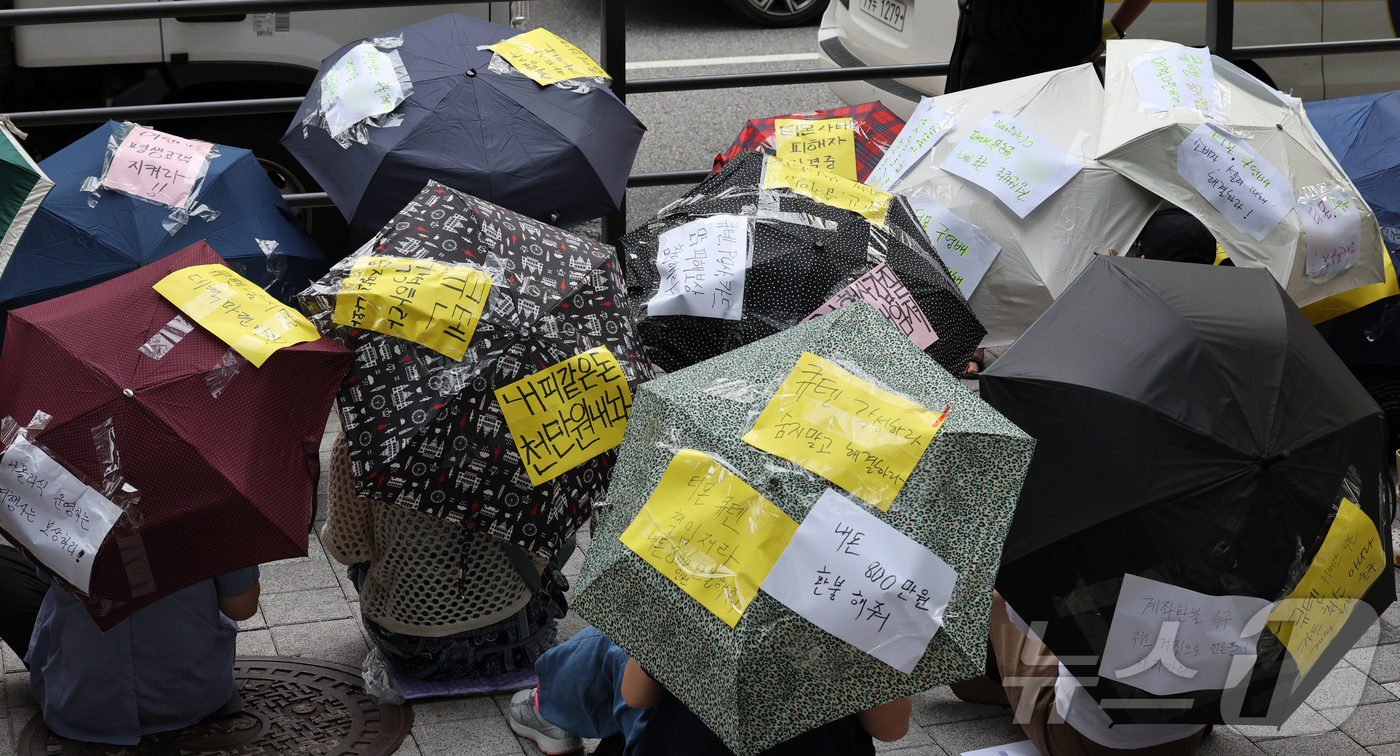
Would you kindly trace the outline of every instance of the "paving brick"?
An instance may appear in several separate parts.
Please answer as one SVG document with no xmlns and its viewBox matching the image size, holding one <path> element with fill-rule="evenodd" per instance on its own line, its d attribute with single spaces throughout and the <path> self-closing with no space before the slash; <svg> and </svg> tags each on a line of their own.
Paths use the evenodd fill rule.
<svg viewBox="0 0 1400 756">
<path fill-rule="evenodd" d="M 1366 749 L 1341 732 L 1335 731 L 1318 735 L 1302 736 L 1267 741 L 1259 744 L 1259 748 L 1271 756 L 1317 756 L 1322 753 L 1328 756 L 1368 756 Z"/>
<path fill-rule="evenodd" d="M 1268 740 L 1307 735 L 1317 735 L 1336 729 L 1336 725 L 1304 703 L 1281 727 L 1274 727 L 1257 725 L 1237 726 L 1237 730 L 1256 743 Z M 1345 714 L 1344 709 L 1331 710 Z"/>
<path fill-rule="evenodd" d="M 272 627 L 270 631 L 278 655 L 302 657 L 330 661 L 358 668 L 368 651 L 368 647 L 359 629 L 359 621 L 346 619 L 315 623 Z"/>
<path fill-rule="evenodd" d="M 236 640 L 236 653 L 241 656 L 274 656 L 278 655 L 269 630 L 268 629 L 241 631 Z"/>
<path fill-rule="evenodd" d="M 1350 663 L 1367 674 L 1372 679 L 1379 683 L 1400 682 L 1400 644 L 1389 644 L 1367 649 L 1359 648 L 1347 653 L 1345 659 Z"/>
<path fill-rule="evenodd" d="M 888 742 L 875 741 L 875 750 L 879 753 L 894 753 L 903 756 L 911 756 L 915 753 L 943 754 L 943 751 L 926 731 L 916 723 L 911 721 L 909 731 L 904 737 L 896 741 Z"/>
<path fill-rule="evenodd" d="M 471 696 L 430 700 L 426 702 L 413 702 L 415 728 L 419 725 L 428 725 L 459 721 L 473 720 L 496 717 L 501 718 L 503 713 L 489 696 Z"/>
<path fill-rule="evenodd" d="M 23 664 L 22 660 L 6 643 L 0 642 L 0 659 L 3 659 L 3 672 L 22 671 L 26 669 Z"/>
<path fill-rule="evenodd" d="M 1335 667 L 1309 696 L 1306 701 L 1309 706 L 1317 710 L 1351 707 L 1365 704 L 1386 702 L 1397 699 L 1389 691 L 1370 679 L 1362 672 L 1343 660 Z"/>
<path fill-rule="evenodd" d="M 913 697 L 913 705 L 912 720 L 923 727 L 979 719 L 1008 716 L 1011 710 L 1007 707 L 965 702 L 955 696 L 949 688 L 945 686 L 920 693 Z"/>
<path fill-rule="evenodd" d="M 9 728 L 12 743 L 17 745 L 21 734 L 30 721 L 40 712 L 37 706 L 22 706 L 17 708 L 13 707 L 8 710 Z"/>
<path fill-rule="evenodd" d="M 261 611 L 268 625 L 272 627 L 350 618 L 352 615 L 342 591 L 337 587 L 262 596 L 260 602 Z"/>
<path fill-rule="evenodd" d="M 572 637 L 590 624 L 571 609 L 565 617 L 560 619 L 557 626 L 557 631 L 560 641 L 565 641 Z"/>
<path fill-rule="evenodd" d="M 971 750 L 1022 741 L 1027 738 L 1024 732 L 1008 715 L 1003 717 L 973 720 L 923 728 L 947 754 L 959 754 Z"/>
<path fill-rule="evenodd" d="M 331 564 L 318 538 L 313 535 L 308 540 L 308 557 L 282 560 L 260 566 L 261 591 L 263 596 L 282 593 L 338 586 Z"/>
<path fill-rule="evenodd" d="M 1372 756 L 1400 756 L 1400 743 L 1389 744 L 1377 746 L 1373 746 L 1366 749 Z"/>
<path fill-rule="evenodd" d="M 1342 731 L 1358 743 L 1365 746 L 1369 746 L 1400 742 L 1400 701 L 1362 706 L 1352 711 L 1345 719 L 1336 722 Z M 1333 710 L 1323 712 L 1324 716 L 1333 716 Z"/>
<path fill-rule="evenodd" d="M 413 735 L 422 756 L 518 756 L 524 753 L 523 747 L 502 718 L 493 718 L 414 726 Z"/>
<path fill-rule="evenodd" d="M 3 683 L 5 704 L 7 709 L 37 705 L 31 694 L 30 679 L 28 672 L 21 671 L 19 672 L 9 672 L 5 674 Z"/>
<path fill-rule="evenodd" d="M 257 630 L 266 629 L 267 625 L 265 620 L 262 615 L 261 608 L 253 616 L 246 620 L 241 621 L 238 623 L 240 631 Z"/>
<path fill-rule="evenodd" d="M 421 753 L 411 732 L 403 741 L 392 756 L 421 756 Z"/>
</svg>

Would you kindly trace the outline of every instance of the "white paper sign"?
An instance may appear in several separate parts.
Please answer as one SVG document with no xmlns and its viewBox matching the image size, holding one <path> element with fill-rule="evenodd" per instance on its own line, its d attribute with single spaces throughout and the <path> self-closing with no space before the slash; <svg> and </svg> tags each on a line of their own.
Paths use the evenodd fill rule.
<svg viewBox="0 0 1400 756">
<path fill-rule="evenodd" d="M 1233 656 L 1254 654 L 1259 632 L 1244 638 L 1241 631 L 1257 612 L 1271 608 L 1271 602 L 1260 598 L 1237 596 L 1213 596 L 1125 573 L 1100 665 L 1099 676 L 1117 680 L 1156 695 L 1173 695 L 1198 690 L 1225 690 Z"/>
<path fill-rule="evenodd" d="M 99 493 L 84 484 L 41 450 L 21 437 L 16 440 L 0 459 L 0 527 L 37 557 L 42 564 L 85 593 L 89 591 L 91 572 L 99 546 L 123 511 Z"/>
<path fill-rule="evenodd" d="M 976 228 L 933 199 L 923 196 L 908 198 L 918 220 L 936 249 L 940 258 L 952 273 L 964 297 L 970 297 L 1000 251 L 1000 245 L 984 235 Z"/>
<path fill-rule="evenodd" d="M 911 168 L 936 145 L 943 136 L 955 126 L 955 120 L 935 105 L 930 97 L 923 97 L 908 121 L 864 183 L 882 190 L 887 191 Z"/>
<path fill-rule="evenodd" d="M 961 753 L 961 756 L 1042 756 L 1031 740 L 1026 740 L 999 746 L 995 746 Z"/>
<path fill-rule="evenodd" d="M 1208 118 L 1223 118 L 1224 114 L 1217 88 L 1209 49 L 1178 46 L 1136 56 L 1128 63 L 1140 97 L 1143 112 L 1185 111 L 1194 112 Z"/>
<path fill-rule="evenodd" d="M 1234 226 L 1257 241 L 1262 241 L 1294 206 L 1294 192 L 1289 180 L 1264 159 L 1246 142 L 1226 132 L 1214 123 L 1207 122 L 1200 125 L 1177 147 L 1177 169 L 1181 176 Z"/>
<path fill-rule="evenodd" d="M 393 58 L 366 42 L 356 46 L 336 63 L 321 79 L 320 105 L 332 136 L 339 136 L 354 124 L 369 117 L 390 112 L 404 100 L 404 93 L 395 70 Z"/>
<path fill-rule="evenodd" d="M 829 487 L 811 509 L 760 588 L 812 623 L 906 674 L 912 673 L 941 624 L 941 617 L 951 597 L 958 574 L 937 555 Z"/>
<path fill-rule="evenodd" d="M 1361 213 L 1350 193 L 1339 186 L 1334 186 L 1325 191 L 1298 200 L 1297 211 L 1306 235 L 1307 253 L 1305 264 L 1305 276 L 1322 283 L 1359 262 L 1361 238 Z"/>
<path fill-rule="evenodd" d="M 660 234 L 656 264 L 661 279 L 658 292 L 648 303 L 649 315 L 688 315 L 730 320 L 741 320 L 745 272 L 748 262 L 748 220 L 742 216 L 715 215 L 688 223 Z"/>
<path fill-rule="evenodd" d="M 995 111 L 978 122 L 971 132 L 959 142 L 941 165 L 942 169 L 988 190 L 1022 219 L 1083 169 L 1083 164 L 1059 149 L 1013 117 L 999 111 Z"/>
</svg>

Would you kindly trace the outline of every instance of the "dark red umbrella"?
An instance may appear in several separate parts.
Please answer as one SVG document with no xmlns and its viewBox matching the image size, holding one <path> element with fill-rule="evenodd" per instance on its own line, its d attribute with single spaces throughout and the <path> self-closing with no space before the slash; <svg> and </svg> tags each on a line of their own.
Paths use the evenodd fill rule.
<svg viewBox="0 0 1400 756">
<path fill-rule="evenodd" d="M 309 513 L 319 478 L 319 444 L 336 390 L 354 355 L 326 337 L 278 349 L 258 367 L 231 354 L 229 347 L 151 287 L 170 273 L 191 266 L 224 263 L 210 246 L 200 242 L 161 260 L 90 289 L 10 312 L 0 368 L 0 414 L 26 424 L 37 410 L 53 416 L 34 441 L 54 451 L 77 473 L 95 481 L 105 478 L 94 431 L 110 418 L 122 476 L 140 494 L 100 546 L 93 567 L 90 595 L 66 585 L 104 631 L 145 605 L 192 584 L 242 567 L 306 554 Z"/>
<path fill-rule="evenodd" d="M 773 153 L 775 146 L 775 121 L 779 119 L 818 120 L 841 118 L 853 118 L 856 128 L 855 153 L 857 168 L 857 181 L 864 181 L 883 156 L 905 125 L 904 121 L 878 101 L 851 106 L 749 120 L 729 149 L 715 157 L 712 173 L 717 173 L 724 165 L 745 150 Z"/>
</svg>

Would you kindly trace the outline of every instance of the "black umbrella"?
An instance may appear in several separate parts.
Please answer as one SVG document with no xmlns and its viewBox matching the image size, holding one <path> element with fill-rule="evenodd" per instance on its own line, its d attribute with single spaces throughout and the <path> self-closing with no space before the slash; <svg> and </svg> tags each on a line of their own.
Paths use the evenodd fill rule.
<svg viewBox="0 0 1400 756">
<path fill-rule="evenodd" d="M 1098 257 L 1016 344 L 981 377 L 982 397 L 1038 441 L 1008 537 L 996 586 L 1027 622 L 1046 621 L 1040 632 L 1048 647 L 1079 677 L 1116 722 L 1225 722 L 1238 713 L 1276 725 L 1286 719 L 1375 618 L 1356 610 L 1344 627 L 1330 627 L 1313 639 L 1323 649 L 1316 661 L 1295 655 L 1274 633 L 1302 635 L 1319 612 L 1263 629 L 1251 668 L 1247 648 L 1225 644 L 1172 650 L 1187 670 L 1205 669 L 1202 658 L 1220 654 L 1252 673 L 1212 688 L 1155 697 L 1136 686 L 1133 674 L 1100 671 L 1100 655 L 1119 641 L 1112 629 L 1120 611 L 1149 611 L 1149 604 L 1127 606 L 1126 574 L 1168 585 L 1164 599 L 1184 589 L 1211 597 L 1234 596 L 1266 609 L 1329 567 L 1318 551 L 1335 552 L 1334 521 L 1359 524 L 1376 546 L 1356 560 L 1374 582 L 1359 582 L 1365 603 L 1379 613 L 1395 599 L 1394 575 L 1377 561 L 1390 553 L 1389 521 L 1380 508 L 1384 423 L 1380 410 L 1266 270 Z M 1182 622 L 1177 640 L 1206 629 L 1193 622 L 1221 621 L 1245 635 L 1244 618 L 1177 616 L 1188 600 L 1150 605 L 1154 617 Z M 1163 624 L 1155 638 L 1146 635 L 1137 650 L 1144 659 L 1168 630 Z"/>
<path fill-rule="evenodd" d="M 535 219 L 567 227 L 616 212 L 645 128 L 607 87 L 595 84 L 572 89 L 540 85 L 508 65 L 492 67 L 494 52 L 477 49 L 519 35 L 519 30 L 454 14 L 448 14 L 367 40 L 355 40 L 324 59 L 318 77 L 281 142 L 315 178 L 352 225 L 373 228 L 383 225 L 418 192 L 426 175 Z M 351 51 L 367 43 L 381 54 L 398 56 L 412 89 L 384 119 L 383 128 L 357 128 L 336 138 L 321 124 L 321 81 Z"/>
<path fill-rule="evenodd" d="M 592 505 L 606 490 L 615 454 L 605 448 L 565 472 L 538 483 L 526 466 L 535 456 L 513 436 L 495 391 L 604 346 L 621 369 L 607 373 L 615 396 L 631 396 L 617 387 L 650 378 L 650 368 L 640 347 L 613 249 L 540 223 L 431 181 L 367 247 L 341 263 L 300 296 L 318 326 L 357 353 L 338 397 L 358 492 L 482 530 L 531 552 L 549 557 L 591 513 Z M 460 360 L 406 338 L 335 324 L 333 314 L 348 278 L 354 276 L 355 262 L 370 255 L 458 264 L 490 274 L 489 297 Z M 596 430 L 624 423 L 630 400 L 610 403 L 604 418 L 592 406 L 580 409 Z M 557 381 L 553 387 L 575 399 L 600 381 L 582 379 L 598 361 Z"/>
<path fill-rule="evenodd" d="M 794 326 L 867 275 L 897 277 L 899 293 L 879 308 L 907 333 L 927 324 L 938 336 L 924 351 L 953 374 L 960 374 L 985 333 L 903 197 L 893 196 L 882 226 L 871 222 L 856 212 L 825 204 L 787 189 L 760 191 L 766 156 L 746 150 L 622 240 L 630 292 L 638 314 L 637 323 L 652 362 L 672 372 Z M 741 317 L 733 320 L 689 314 L 653 314 L 649 305 L 664 283 L 657 261 L 661 235 L 697 220 L 718 215 L 744 217 L 752 253 L 743 272 Z"/>
</svg>

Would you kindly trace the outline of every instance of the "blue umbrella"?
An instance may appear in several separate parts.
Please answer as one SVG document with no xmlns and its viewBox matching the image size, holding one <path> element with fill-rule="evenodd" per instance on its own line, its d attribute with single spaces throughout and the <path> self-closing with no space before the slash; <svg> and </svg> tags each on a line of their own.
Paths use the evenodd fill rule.
<svg viewBox="0 0 1400 756">
<path fill-rule="evenodd" d="M 211 222 L 195 216 L 173 236 L 163 228 L 171 209 L 105 189 L 95 207 L 88 206 L 91 195 L 79 189 L 85 178 L 101 175 L 109 137 L 121 125 L 110 121 L 39 164 L 55 184 L 34 215 L 8 262 L 0 261 L 0 330 L 8 311 L 77 291 L 135 270 L 203 240 L 250 279 L 284 301 L 326 273 L 328 262 L 285 203 L 250 150 L 219 146 L 220 155 L 211 160 L 198 200 L 220 214 Z M 272 258 L 265 253 L 258 240 L 277 242 Z"/>
<path fill-rule="evenodd" d="M 418 195 L 428 178 L 555 226 L 570 226 L 616 212 L 622 199 L 628 174 L 645 128 L 605 86 L 595 86 L 585 93 L 538 83 L 516 72 L 491 72 L 492 51 L 476 49 L 516 36 L 519 30 L 451 13 L 383 35 L 403 38 L 397 50 L 413 89 L 392 113 L 403 118 L 397 126 L 364 129 L 366 143 L 350 140 L 343 148 L 324 127 L 303 123 L 320 108 L 320 81 L 362 39 L 345 46 L 324 60 L 317 81 L 281 142 L 315 178 L 352 225 L 379 229 Z"/>
<path fill-rule="evenodd" d="M 1400 91 L 1320 101 L 1307 104 L 1306 111 L 1312 123 L 1377 217 L 1388 247 L 1393 249 L 1400 245 Z"/>
</svg>

